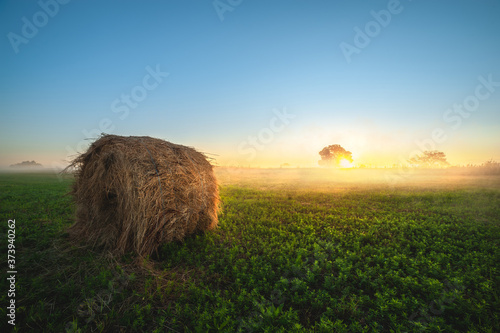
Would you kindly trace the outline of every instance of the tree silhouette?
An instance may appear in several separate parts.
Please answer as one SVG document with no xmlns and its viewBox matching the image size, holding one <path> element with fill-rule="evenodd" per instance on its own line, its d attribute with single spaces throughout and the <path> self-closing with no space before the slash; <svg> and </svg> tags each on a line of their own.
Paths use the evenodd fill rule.
<svg viewBox="0 0 500 333">
<path fill-rule="evenodd" d="M 411 165 L 419 167 L 441 167 L 448 166 L 449 162 L 446 160 L 446 156 L 443 152 L 437 151 L 425 151 L 421 154 L 409 159 L 408 161 Z"/>
<path fill-rule="evenodd" d="M 27 168 L 38 167 L 42 167 L 42 165 L 34 161 L 23 161 L 23 162 L 15 164 L 10 165 L 11 168 Z"/>
<path fill-rule="evenodd" d="M 318 161 L 319 165 L 324 166 L 330 166 L 339 167 L 341 161 L 344 159 L 350 162 L 353 162 L 352 156 L 351 152 L 346 150 L 341 146 L 337 144 L 333 144 L 335 145 L 330 145 L 323 148 L 319 153 L 322 159 Z"/>
</svg>

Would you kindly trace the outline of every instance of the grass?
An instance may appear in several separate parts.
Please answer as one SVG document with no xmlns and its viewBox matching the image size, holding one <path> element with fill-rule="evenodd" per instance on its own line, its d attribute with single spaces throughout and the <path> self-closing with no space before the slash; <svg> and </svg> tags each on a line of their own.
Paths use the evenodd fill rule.
<svg viewBox="0 0 500 333">
<path fill-rule="evenodd" d="M 0 248 L 7 253 L 7 219 L 16 218 L 16 331 L 85 332 L 89 331 L 182 332 L 495 332 L 499 326 L 500 188 L 487 181 L 488 186 L 403 186 L 395 188 L 356 185 L 351 187 L 323 184 L 320 191 L 278 182 L 240 183 L 233 180 L 222 182 L 221 194 L 224 207 L 218 228 L 212 232 L 189 237 L 185 241 L 166 244 L 155 255 L 140 261 L 132 254 L 117 258 L 70 239 L 64 230 L 73 223 L 74 205 L 66 193 L 72 180 L 66 177 L 62 182 L 52 174 L 0 174 L 1 229 Z M 0 331 L 13 328 L 7 323 L 6 310 L 8 285 L 4 276 L 1 283 Z M 3 275 L 8 264 L 3 259 Z"/>
</svg>

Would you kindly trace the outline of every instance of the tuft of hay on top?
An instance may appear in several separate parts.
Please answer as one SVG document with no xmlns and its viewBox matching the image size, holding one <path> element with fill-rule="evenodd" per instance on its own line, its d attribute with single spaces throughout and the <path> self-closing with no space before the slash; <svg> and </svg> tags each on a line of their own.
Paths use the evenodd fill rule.
<svg viewBox="0 0 500 333">
<path fill-rule="evenodd" d="M 89 147 L 87 151 L 74 159 L 68 168 L 76 168 L 75 179 L 72 192 L 77 207 L 75 224 L 70 227 L 69 232 L 73 235 L 122 255 L 127 251 L 134 251 L 141 256 L 150 255 L 161 244 L 176 240 L 181 240 L 188 234 L 213 228 L 218 224 L 219 196 L 218 185 L 211 165 L 203 154 L 192 148 L 149 137 L 103 135 Z"/>
</svg>

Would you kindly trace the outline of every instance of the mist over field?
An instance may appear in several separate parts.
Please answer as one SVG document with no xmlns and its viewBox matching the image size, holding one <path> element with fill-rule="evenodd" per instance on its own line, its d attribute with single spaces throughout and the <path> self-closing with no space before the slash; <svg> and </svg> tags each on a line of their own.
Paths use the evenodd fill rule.
<svg viewBox="0 0 500 333">
<path fill-rule="evenodd" d="M 491 170 L 483 168 L 415 169 L 389 168 L 367 169 L 352 168 L 348 169 L 316 168 L 273 168 L 275 169 L 218 167 L 214 169 L 219 182 L 223 186 L 227 185 L 256 186 L 264 190 L 269 189 L 284 189 L 310 191 L 329 191 L 352 190 L 370 188 L 388 189 L 409 188 L 439 188 L 443 189 L 478 188 L 500 188 L 500 175 L 497 169 Z"/>
</svg>

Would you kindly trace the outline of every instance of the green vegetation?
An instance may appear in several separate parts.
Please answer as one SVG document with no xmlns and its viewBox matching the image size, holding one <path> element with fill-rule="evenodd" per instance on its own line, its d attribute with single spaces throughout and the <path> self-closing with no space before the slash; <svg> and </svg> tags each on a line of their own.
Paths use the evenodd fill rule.
<svg viewBox="0 0 500 333">
<path fill-rule="evenodd" d="M 151 258 L 139 260 L 131 254 L 118 259 L 71 239 L 64 231 L 73 221 L 74 207 L 67 192 L 72 180 L 68 177 L 61 181 L 52 174 L 0 174 L 1 225 L 2 273 L 7 272 L 7 219 L 16 219 L 16 330 L 58 332 L 118 331 L 155 332 L 419 332 L 494 332 L 499 326 L 500 188 L 486 187 L 403 187 L 397 188 L 358 186 L 348 190 L 316 190 L 285 186 L 275 190 L 225 183 L 221 188 L 223 207 L 218 230 L 190 237 L 183 242 L 167 244 Z M 8 329 L 6 310 L 8 287 L 6 277 L 2 275 L 0 302 L 0 331 Z"/>
</svg>

